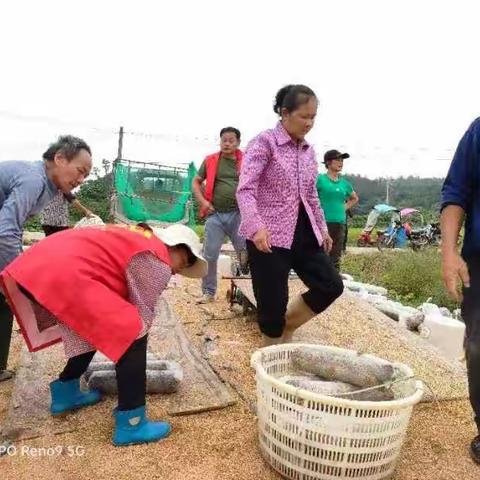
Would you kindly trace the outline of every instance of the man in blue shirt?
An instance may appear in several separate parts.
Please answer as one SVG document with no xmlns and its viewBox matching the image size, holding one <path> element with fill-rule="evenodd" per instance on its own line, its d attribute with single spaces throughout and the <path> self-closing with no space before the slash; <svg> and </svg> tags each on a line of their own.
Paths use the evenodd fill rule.
<svg viewBox="0 0 480 480">
<path fill-rule="evenodd" d="M 466 327 L 465 347 L 469 385 L 469 395 L 479 433 L 471 443 L 471 455 L 474 461 L 480 464 L 480 191 L 479 187 L 480 167 L 480 118 L 477 118 L 465 133 L 458 146 L 442 189 L 442 210 L 441 221 L 442 243 L 442 266 L 444 283 L 452 297 L 462 302 L 462 314 Z M 458 252 L 457 244 L 464 217 L 465 219 L 465 236 L 461 256 Z M 463 284 L 463 289 L 458 288 Z"/>
<path fill-rule="evenodd" d="M 89 174 L 92 167 L 91 151 L 88 145 L 81 139 L 69 135 L 60 137 L 58 141 L 52 144 L 43 155 L 43 160 L 38 162 L 10 161 L 0 162 L 0 272 L 4 269 L 12 260 L 22 252 L 23 226 L 29 217 L 38 213 L 46 206 L 59 191 L 67 193 L 81 184 Z M 6 370 L 7 365 L 13 321 L 13 317 L 4 297 L 0 292 L 0 382 L 12 377 L 12 373 Z"/>
</svg>

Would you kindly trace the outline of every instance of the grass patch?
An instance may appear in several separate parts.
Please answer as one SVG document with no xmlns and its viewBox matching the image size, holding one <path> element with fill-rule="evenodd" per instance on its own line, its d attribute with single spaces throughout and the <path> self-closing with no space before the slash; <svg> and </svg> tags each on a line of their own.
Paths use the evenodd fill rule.
<svg viewBox="0 0 480 480">
<path fill-rule="evenodd" d="M 385 251 L 381 252 L 377 251 L 364 254 L 348 254 L 343 256 L 342 265 L 342 271 L 351 274 L 356 281 L 369 283 L 387 288 L 389 297 L 406 305 L 417 307 L 432 297 L 432 302 L 440 306 L 444 306 L 452 310 L 460 306 L 449 297 L 443 285 L 441 277 L 441 259 L 440 254 L 436 248 L 430 248 L 416 253 L 410 249 L 400 252 Z M 348 245 L 354 246 L 363 228 L 349 228 Z M 195 230 L 203 243 L 204 237 L 204 225 L 195 225 Z"/>
<path fill-rule="evenodd" d="M 357 241 L 360 235 L 363 230 L 363 228 L 355 227 L 349 227 L 348 232 L 347 246 L 355 246 L 357 245 Z"/>
<path fill-rule="evenodd" d="M 347 245 L 352 246 L 356 246 L 358 238 L 363 230 L 363 228 L 351 227 L 349 229 Z M 205 229 L 205 225 L 203 224 L 198 224 L 193 227 L 195 231 L 199 236 L 201 241 L 203 242 Z"/>
<path fill-rule="evenodd" d="M 205 230 L 205 226 L 203 225 L 195 225 L 194 228 L 195 231 L 199 237 L 201 242 L 203 242 L 204 238 Z"/>
<path fill-rule="evenodd" d="M 362 255 L 348 254 L 343 257 L 342 266 L 342 271 L 353 276 L 356 281 L 369 283 L 387 288 L 389 297 L 406 305 L 416 307 L 430 298 L 433 303 L 446 307 L 451 310 L 460 307 L 457 303 L 449 297 L 443 285 L 441 277 L 441 259 L 440 252 L 435 248 L 431 248 L 418 252 L 407 250 L 400 252 L 378 252 Z"/>
</svg>

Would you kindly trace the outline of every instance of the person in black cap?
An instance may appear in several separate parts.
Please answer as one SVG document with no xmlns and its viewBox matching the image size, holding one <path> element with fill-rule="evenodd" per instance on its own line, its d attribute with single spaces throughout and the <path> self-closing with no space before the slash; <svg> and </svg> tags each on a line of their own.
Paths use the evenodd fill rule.
<svg viewBox="0 0 480 480">
<path fill-rule="evenodd" d="M 340 176 L 343 166 L 343 160 L 351 156 L 347 153 L 341 153 L 337 150 L 328 150 L 324 156 L 324 164 L 327 169 L 327 173 L 319 175 L 317 179 L 317 189 L 320 202 L 324 212 L 330 236 L 334 242 L 329 255 L 338 271 L 340 263 L 346 231 L 347 216 L 346 212 L 358 203 L 359 199 L 352 186 L 347 180 Z"/>
</svg>

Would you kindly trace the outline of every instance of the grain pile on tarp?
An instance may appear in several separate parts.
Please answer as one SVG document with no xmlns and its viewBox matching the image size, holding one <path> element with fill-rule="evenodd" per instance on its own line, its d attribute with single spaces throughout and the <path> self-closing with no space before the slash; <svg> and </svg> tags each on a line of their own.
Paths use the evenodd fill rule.
<svg viewBox="0 0 480 480">
<path fill-rule="evenodd" d="M 236 402 L 231 391 L 224 385 L 188 339 L 178 318 L 174 315 L 166 301 L 160 300 L 155 321 L 150 332 L 148 350 L 158 358 L 173 360 L 180 364 L 184 373 L 184 377 L 177 392 L 169 395 L 151 397 L 150 401 L 158 399 L 163 402 L 168 402 L 168 413 L 179 415 L 223 408 Z M 2 429 L 2 436 L 9 439 L 32 438 L 49 434 L 75 430 L 77 421 L 74 415 L 69 416 L 68 420 L 51 417 L 49 410 L 50 400 L 49 383 L 56 378 L 66 363 L 62 343 L 35 353 L 30 353 L 23 345 L 19 367 L 17 371 L 10 407 Z"/>
<path fill-rule="evenodd" d="M 72 415 L 67 422 L 61 418 L 52 417 L 49 410 L 50 400 L 49 383 L 54 380 L 63 369 L 66 362 L 62 344 L 34 353 L 28 352 L 26 346 L 22 347 L 19 365 L 16 371 L 15 383 L 7 416 L 2 426 L 2 436 L 13 440 L 20 439 L 27 439 L 54 433 L 55 434 L 76 430 L 78 419 Z"/>
<path fill-rule="evenodd" d="M 410 332 L 366 302 L 346 292 L 327 310 L 298 330 L 293 340 L 304 343 L 316 343 L 336 346 L 375 355 L 393 362 L 403 363 L 411 367 L 418 378 L 427 383 L 423 401 L 433 401 L 433 396 L 428 387 L 431 387 L 438 400 L 469 398 L 465 368 L 460 362 L 449 360 L 436 348 L 417 334 Z M 255 303 L 250 279 L 234 281 L 251 302 Z M 289 281 L 289 292 L 290 298 L 306 290 L 302 282 L 296 279 Z"/>
<path fill-rule="evenodd" d="M 148 445 L 120 449 L 110 444 L 113 422 L 111 411 L 115 404 L 113 399 L 73 414 L 64 422 L 70 424 L 71 416 L 79 419 L 78 430 L 58 436 L 52 436 L 16 443 L 17 447 L 51 447 L 57 445 L 80 445 L 85 447 L 85 455 L 70 458 L 65 455 L 51 459 L 25 455 L 6 456 L 0 457 L 1 480 L 27 479 L 50 480 L 58 477 L 80 480 L 89 480 L 93 478 L 115 478 L 119 480 L 142 480 L 146 478 L 160 478 L 164 480 L 254 480 L 282 480 L 261 458 L 258 448 L 258 435 L 255 420 L 249 409 L 250 404 L 240 401 L 233 407 L 203 414 L 169 418 L 166 409 L 167 405 L 163 397 L 148 397 L 149 416 L 153 419 L 168 419 L 174 427 L 172 435 L 164 441 Z M 436 479 L 443 480 L 478 480 L 478 467 L 469 457 L 468 444 L 476 433 L 468 400 L 440 402 L 440 411 L 434 403 L 424 403 L 415 407 L 395 479 L 402 480 Z M 205 331 L 211 337 L 215 348 L 208 358 L 220 375 L 256 402 L 255 375 L 250 366 L 250 356 L 262 343 L 254 317 L 231 316 L 224 296 L 231 283 L 226 281 L 219 282 L 218 301 L 199 310 L 192 292 L 199 295 L 201 291 L 198 280 L 185 279 L 183 287 L 169 290 L 169 301 L 181 319 L 190 339 L 200 352 L 205 344 Z M 313 322 L 324 338 L 338 337 L 337 345 L 341 343 L 339 327 L 358 322 L 365 311 L 361 304 L 342 297 L 332 308 L 331 315 L 322 315 Z M 0 424 L 3 420 L 13 381 L 0 383 Z M 9 368 L 16 369 L 20 339 L 15 331 Z M 346 335 L 345 342 L 351 342 L 351 335 Z M 319 335 L 316 343 L 324 343 Z M 405 363 L 413 364 L 408 358 Z"/>
<path fill-rule="evenodd" d="M 464 366 L 457 361 L 452 361 L 446 358 L 439 350 L 422 338 L 407 330 L 378 311 L 374 307 L 363 301 L 348 295 L 343 295 L 331 308 L 297 331 L 294 340 L 302 342 L 317 343 L 342 347 L 379 356 L 393 362 L 405 363 L 412 368 L 417 377 L 427 383 L 439 400 L 468 398 L 468 393 L 466 373 Z M 428 387 L 425 390 L 424 401 L 429 401 L 433 399 Z M 292 285 L 291 293 L 305 289 L 302 285 Z"/>
</svg>

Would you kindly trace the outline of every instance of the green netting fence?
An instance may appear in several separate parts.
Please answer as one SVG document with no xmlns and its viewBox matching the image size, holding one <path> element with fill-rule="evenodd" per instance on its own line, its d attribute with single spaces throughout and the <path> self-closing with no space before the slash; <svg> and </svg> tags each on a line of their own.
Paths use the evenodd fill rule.
<svg viewBox="0 0 480 480">
<path fill-rule="evenodd" d="M 119 218 L 123 217 L 129 221 L 159 223 L 183 223 L 191 225 L 195 223 L 191 185 L 197 170 L 192 162 L 187 168 L 174 167 L 153 163 L 147 163 L 122 159 L 114 162 L 114 192 L 115 216 Z"/>
</svg>

